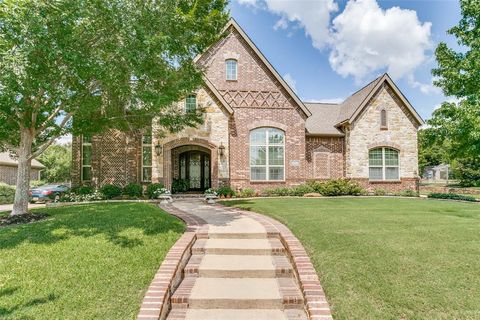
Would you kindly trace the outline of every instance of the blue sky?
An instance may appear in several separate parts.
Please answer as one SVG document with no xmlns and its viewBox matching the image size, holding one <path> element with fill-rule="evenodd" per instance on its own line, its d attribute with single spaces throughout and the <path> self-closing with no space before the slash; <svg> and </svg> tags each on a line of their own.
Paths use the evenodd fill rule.
<svg viewBox="0 0 480 320">
<path fill-rule="evenodd" d="M 460 18 L 460 9 L 458 1 L 448 0 L 412 0 L 406 1 L 352 0 L 231 0 L 230 9 L 232 15 L 277 70 L 295 90 L 303 101 L 339 101 L 345 98 L 387 70 L 401 90 L 424 119 L 428 119 L 436 106 L 447 99 L 439 89 L 432 86 L 431 69 L 436 66 L 434 51 L 439 42 L 446 42 L 453 47 L 457 44 L 455 38 L 445 33 L 448 29 L 457 24 Z"/>
</svg>

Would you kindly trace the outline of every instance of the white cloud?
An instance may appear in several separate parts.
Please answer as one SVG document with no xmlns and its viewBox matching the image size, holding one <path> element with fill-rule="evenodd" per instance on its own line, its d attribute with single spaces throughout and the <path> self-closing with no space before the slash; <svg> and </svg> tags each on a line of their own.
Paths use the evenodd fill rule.
<svg viewBox="0 0 480 320">
<path fill-rule="evenodd" d="M 430 83 L 424 83 L 417 81 L 412 75 L 408 77 L 408 81 L 410 85 L 414 88 L 418 88 L 422 93 L 427 94 L 439 94 L 443 91 L 438 87 L 434 86 L 433 83 L 434 80 L 433 77 Z"/>
<path fill-rule="evenodd" d="M 236 0 L 241 4 L 255 6 L 257 5 L 257 0 Z"/>
<path fill-rule="evenodd" d="M 415 11 L 395 7 L 385 10 L 381 9 L 375 0 L 349 0 L 345 10 L 334 19 L 332 23 L 330 44 L 332 49 L 329 59 L 330 65 L 336 72 L 345 77 L 354 76 L 358 82 L 373 74 L 386 70 L 393 78 L 398 79 L 409 75 L 428 58 L 426 52 L 432 48 L 431 35 L 431 22 L 423 23 L 419 21 Z"/>
<path fill-rule="evenodd" d="M 312 39 L 313 46 L 319 49 L 323 48 L 328 41 L 329 35 L 330 14 L 338 10 L 338 5 L 332 0 L 313 1 L 311 0 L 265 0 L 266 5 L 268 10 L 280 16 L 281 17 L 274 26 L 275 29 L 287 29 L 290 22 L 291 23 L 297 24 L 304 28 L 306 35 Z M 237 0 L 241 3 L 248 0 Z"/>
<path fill-rule="evenodd" d="M 61 145 L 63 145 L 68 144 L 72 142 L 72 136 L 71 134 L 67 134 L 67 135 L 62 136 L 56 139 L 55 143 Z"/>
<path fill-rule="evenodd" d="M 309 103 L 324 103 L 335 104 L 339 104 L 341 103 L 346 99 L 342 98 L 328 98 L 324 99 L 305 99 L 302 101 Z"/>
<path fill-rule="evenodd" d="M 291 74 L 288 73 L 284 75 L 283 78 L 285 81 L 290 87 L 294 92 L 297 92 L 296 84 L 296 80 L 293 78 Z"/>
</svg>

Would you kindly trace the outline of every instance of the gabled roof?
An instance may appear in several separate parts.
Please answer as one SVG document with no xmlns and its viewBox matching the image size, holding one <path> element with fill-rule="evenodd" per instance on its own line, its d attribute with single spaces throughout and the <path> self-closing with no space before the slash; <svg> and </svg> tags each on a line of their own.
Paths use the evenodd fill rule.
<svg viewBox="0 0 480 320">
<path fill-rule="evenodd" d="M 223 97 L 218 91 L 212 83 L 205 77 L 204 78 L 204 82 L 205 86 L 209 89 L 222 104 L 229 114 L 232 115 L 234 112 L 233 108 L 229 105 Z"/>
<path fill-rule="evenodd" d="M 420 125 L 424 123 L 423 119 L 420 116 L 391 79 L 388 74 L 384 74 L 371 82 L 353 94 L 340 104 L 309 103 L 304 102 L 313 115 L 307 119 L 306 124 L 307 133 L 313 135 L 338 136 L 343 135 L 338 128 L 342 125 L 348 123 L 353 123 L 368 104 L 373 95 L 378 92 L 382 85 L 386 82 L 405 105 L 409 111 Z"/>
<path fill-rule="evenodd" d="M 14 158 L 10 157 L 10 154 L 7 152 L 0 152 L 0 165 L 12 166 L 17 167 L 18 163 Z M 31 163 L 31 167 L 35 169 L 44 169 L 45 167 L 44 165 L 35 159 L 32 159 Z"/>
<path fill-rule="evenodd" d="M 307 108 L 290 87 L 271 64 L 265 57 L 257 47 L 240 26 L 232 17 L 224 28 L 223 33 L 229 30 L 229 28 L 234 28 L 240 35 L 243 39 L 251 48 L 262 62 L 273 75 L 299 107 L 305 114 L 308 117 L 312 115 L 308 108 Z M 196 62 L 200 59 L 202 55 L 198 55 L 194 61 Z M 210 48 L 205 51 L 208 52 Z"/>
<path fill-rule="evenodd" d="M 339 129 L 335 127 L 337 123 L 337 120 L 341 111 L 341 105 L 337 104 L 327 103 L 319 103 L 303 102 L 311 112 L 313 114 L 306 121 L 305 126 L 308 134 L 318 134 L 332 136 L 345 136 Z"/>
<path fill-rule="evenodd" d="M 365 108 L 372 97 L 386 81 L 389 85 L 421 126 L 425 122 L 402 93 L 387 73 L 379 77 L 346 99 L 342 104 L 342 111 L 338 120 L 338 125 L 346 122 L 351 123 L 355 121 L 358 116 L 363 110 Z"/>
</svg>

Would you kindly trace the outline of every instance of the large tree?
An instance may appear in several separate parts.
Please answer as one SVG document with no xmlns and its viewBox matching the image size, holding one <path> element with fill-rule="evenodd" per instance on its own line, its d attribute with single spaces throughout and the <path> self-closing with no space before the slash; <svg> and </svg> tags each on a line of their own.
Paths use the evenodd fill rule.
<svg viewBox="0 0 480 320">
<path fill-rule="evenodd" d="M 444 43 L 440 43 L 436 51 L 436 57 L 438 64 L 438 68 L 434 69 L 433 73 L 437 78 L 435 84 L 443 89 L 445 95 L 457 97 L 458 102 L 446 102 L 433 113 L 433 117 L 427 122 L 430 126 L 439 144 L 449 140 L 448 154 L 451 159 L 459 158 L 470 159 L 474 162 L 480 163 L 480 2 L 476 0 L 460 0 L 462 18 L 457 26 L 451 28 L 448 32 L 456 37 L 460 47 L 457 51 L 449 47 Z"/>
<path fill-rule="evenodd" d="M 0 4 L 0 148 L 9 150 L 18 156 L 18 172 L 13 214 L 27 213 L 30 166 L 32 158 L 39 156 L 58 137 L 67 133 L 88 134 L 100 132 L 108 128 L 143 127 L 154 116 L 158 117 L 160 124 L 173 131 L 198 123 L 202 119 L 198 113 L 181 114 L 173 107 L 173 103 L 199 87 L 202 82 L 202 69 L 194 63 L 194 57 L 203 51 L 217 39 L 228 18 L 224 0 L 4 0 Z"/>
<path fill-rule="evenodd" d="M 52 183 L 66 182 L 70 181 L 70 177 L 72 160 L 72 153 L 71 144 L 62 145 L 58 144 L 53 144 L 46 149 L 43 154 L 38 157 L 38 160 L 46 167 L 41 172 L 41 179 L 47 182 Z"/>
</svg>

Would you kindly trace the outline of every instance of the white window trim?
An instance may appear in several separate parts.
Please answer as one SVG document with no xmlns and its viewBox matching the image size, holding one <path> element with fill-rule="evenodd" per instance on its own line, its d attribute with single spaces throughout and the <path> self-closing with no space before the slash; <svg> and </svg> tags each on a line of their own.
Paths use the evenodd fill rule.
<svg viewBox="0 0 480 320">
<path fill-rule="evenodd" d="M 141 182 L 146 183 L 151 182 L 151 178 L 150 180 L 145 180 L 144 173 L 144 168 L 151 168 L 152 170 L 152 175 L 153 173 L 153 140 L 151 140 L 151 143 L 144 143 L 143 135 L 142 134 L 142 139 L 141 158 Z M 152 157 L 151 162 L 152 164 L 149 166 L 145 166 L 144 163 L 144 148 L 150 148 Z"/>
<path fill-rule="evenodd" d="M 401 181 L 400 172 L 400 151 L 396 149 L 389 147 L 380 147 L 378 148 L 374 148 L 369 150 L 369 154 L 371 150 L 381 149 L 382 151 L 382 165 L 371 165 L 368 163 L 368 168 L 382 168 L 382 179 L 370 179 L 370 172 L 369 175 L 369 181 L 376 182 L 386 181 L 393 182 Z M 392 165 L 388 165 L 387 167 L 385 160 L 385 149 L 389 149 L 397 151 L 398 155 L 398 165 L 394 166 Z M 397 168 L 398 170 L 398 178 L 396 179 L 386 179 L 386 168 Z M 368 162 L 370 161 L 370 155 L 368 155 Z"/>
<path fill-rule="evenodd" d="M 225 77 L 226 81 L 237 81 L 238 79 L 238 61 L 235 59 L 226 59 L 225 62 L 225 73 L 226 71 Z M 234 61 L 235 63 L 235 74 L 234 79 L 229 79 L 228 76 L 229 75 L 228 70 L 228 62 L 230 61 Z"/>
<path fill-rule="evenodd" d="M 187 101 L 188 97 L 193 96 L 195 97 L 195 112 L 198 108 L 197 98 L 196 94 L 190 94 L 192 95 L 188 95 L 184 100 L 184 111 L 185 113 L 190 112 L 187 109 Z"/>
<path fill-rule="evenodd" d="M 249 136 L 249 174 L 251 182 L 286 182 L 286 160 L 285 155 L 286 135 L 284 131 L 277 128 L 264 127 L 262 128 L 256 128 L 251 130 Z M 269 165 L 269 146 L 276 147 L 274 146 L 283 147 L 283 159 L 284 165 Z M 252 165 L 251 162 L 252 153 L 251 151 L 251 147 L 266 147 L 266 153 L 265 157 L 266 157 L 265 165 Z M 265 143 L 267 144 L 251 144 L 251 133 L 259 129 L 265 129 L 266 134 Z M 283 144 L 274 143 L 270 145 L 268 137 L 269 129 L 280 130 L 283 134 Z M 266 168 L 266 180 L 260 180 L 252 179 L 251 171 L 252 167 Z M 283 168 L 283 179 L 279 180 L 269 180 L 269 167 L 274 168 Z"/>
<path fill-rule="evenodd" d="M 91 170 L 92 166 L 90 162 L 90 165 L 85 165 L 84 162 L 83 153 L 84 155 L 84 146 L 92 146 L 91 142 L 84 142 L 84 136 L 81 136 L 81 152 L 80 156 L 81 162 L 81 181 L 91 181 L 91 179 L 89 180 L 84 179 L 84 168 L 90 168 L 90 174 L 92 174 Z"/>
</svg>

